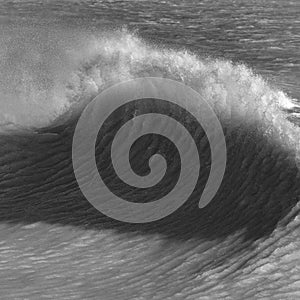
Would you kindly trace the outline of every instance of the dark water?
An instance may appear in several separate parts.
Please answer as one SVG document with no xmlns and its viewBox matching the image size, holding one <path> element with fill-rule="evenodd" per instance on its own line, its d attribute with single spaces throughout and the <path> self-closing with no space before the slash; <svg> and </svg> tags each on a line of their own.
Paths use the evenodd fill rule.
<svg viewBox="0 0 300 300">
<path fill-rule="evenodd" d="M 259 298 L 296 299 L 299 291 L 299 176 L 300 138 L 299 120 L 300 12 L 299 1 L 177 1 L 53 1 L 46 3 L 30 1 L 11 1 L 0 4 L 1 25 L 0 42 L 0 121 L 1 125 L 0 170 L 1 215 L 0 268 L 0 291 L 10 299 L 39 299 L 43 296 L 52 299 L 190 299 Z M 70 155 L 74 116 L 77 109 L 113 83 L 141 76 L 154 76 L 172 78 L 191 86 L 205 97 L 215 110 L 225 127 L 229 153 L 229 164 L 223 186 L 214 204 L 201 212 L 187 206 L 169 219 L 154 225 L 135 227 L 114 222 L 95 211 L 83 198 L 74 180 Z M 233 116 L 231 126 L 226 127 L 230 112 Z"/>
</svg>

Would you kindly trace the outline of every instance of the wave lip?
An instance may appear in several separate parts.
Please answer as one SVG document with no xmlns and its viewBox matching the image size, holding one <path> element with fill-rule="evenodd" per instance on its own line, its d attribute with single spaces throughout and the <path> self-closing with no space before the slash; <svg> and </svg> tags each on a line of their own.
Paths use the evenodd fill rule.
<svg viewBox="0 0 300 300">
<path fill-rule="evenodd" d="M 70 29 L 62 29 L 52 30 L 41 27 L 38 32 L 34 27 L 16 28 L 13 33 L 4 28 L 1 40 L 1 48 L 0 53 L 2 73 L 0 82 L 0 103 L 1 113 L 0 124 L 14 124 L 25 127 L 39 127 L 48 126 L 67 111 L 75 109 L 79 105 L 84 106 L 103 90 L 112 85 L 124 81 L 140 77 L 159 77 L 172 79 L 183 83 L 189 86 L 199 93 L 224 118 L 230 119 L 232 113 L 243 122 L 257 122 L 261 125 L 274 127 L 285 126 L 289 123 L 284 121 L 289 117 L 293 119 L 297 118 L 297 111 L 299 107 L 295 101 L 276 88 L 270 86 L 264 79 L 242 64 L 233 64 L 229 61 L 219 60 L 200 57 L 187 51 L 177 51 L 170 49 L 162 49 L 146 43 L 136 36 L 125 31 L 105 32 L 100 33 L 81 31 L 75 33 Z M 292 130 L 286 127 L 283 131 Z"/>
</svg>

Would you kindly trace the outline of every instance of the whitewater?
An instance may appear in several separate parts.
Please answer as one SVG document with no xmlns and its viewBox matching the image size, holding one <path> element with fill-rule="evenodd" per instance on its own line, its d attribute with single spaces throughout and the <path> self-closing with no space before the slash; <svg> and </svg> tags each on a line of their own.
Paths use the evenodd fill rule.
<svg viewBox="0 0 300 300">
<path fill-rule="evenodd" d="M 238 127 L 238 122 L 254 123 L 269 136 L 276 139 L 295 150 L 299 148 L 299 127 L 297 126 L 299 107 L 297 100 L 289 97 L 279 89 L 269 84 L 268 81 L 243 64 L 234 64 L 229 61 L 200 56 L 185 49 L 180 51 L 167 48 L 160 48 L 145 42 L 139 37 L 125 29 L 117 31 L 96 33 L 87 31 L 78 33 L 70 30 L 39 28 L 27 28 L 25 31 L 18 27 L 13 29 L 14 39 L 11 38 L 11 28 L 7 27 L 1 39 L 1 73 L 1 117 L 0 122 L 2 130 L 6 127 L 18 127 L 30 129 L 48 126 L 68 116 L 91 100 L 104 89 L 114 84 L 136 78 L 151 76 L 173 79 L 190 86 L 206 99 L 220 117 L 225 119 L 231 117 L 234 125 Z"/>
</svg>

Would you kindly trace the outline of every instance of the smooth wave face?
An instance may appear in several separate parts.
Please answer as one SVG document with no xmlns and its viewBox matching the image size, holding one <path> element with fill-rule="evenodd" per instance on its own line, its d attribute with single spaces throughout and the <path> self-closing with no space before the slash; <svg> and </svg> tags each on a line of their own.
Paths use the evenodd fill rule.
<svg viewBox="0 0 300 300">
<path fill-rule="evenodd" d="M 294 297 L 299 291 L 299 245 L 298 241 L 300 181 L 299 173 L 300 133 L 297 102 L 275 87 L 242 63 L 235 64 L 228 60 L 202 57 L 186 50 L 157 47 L 127 30 L 99 31 L 58 26 L 46 27 L 26 24 L 22 26 L 6 24 L 4 28 L 1 43 L 0 107 L 1 111 L 0 182 L 2 242 L 0 246 L 0 289 L 9 298 L 38 298 L 42 296 L 53 298 L 138 299 L 221 299 L 225 297 L 248 298 L 259 297 Z M 115 83 L 135 78 L 148 76 L 168 78 L 184 83 L 198 92 L 214 109 L 224 129 L 228 153 L 225 177 L 215 199 L 204 209 L 197 208 L 199 190 L 203 189 L 210 167 L 210 151 L 207 139 L 202 129 L 191 126 L 201 151 L 200 160 L 204 162 L 198 189 L 184 206 L 168 217 L 150 224 L 125 224 L 106 217 L 91 206 L 82 195 L 75 179 L 72 166 L 72 140 L 77 120 L 85 106 L 100 92 Z M 114 134 L 115 124 L 124 121 L 124 114 L 120 114 L 108 127 L 106 133 L 98 137 L 96 148 L 98 167 L 105 169 L 107 151 L 106 138 Z M 163 147 L 166 157 L 174 156 L 174 149 L 165 142 L 152 139 L 149 145 L 137 144 L 135 156 L 149 147 Z M 118 192 L 134 202 L 136 195 L 120 188 Z M 175 175 L 162 184 L 167 191 L 173 187 Z M 145 108 L 141 105 L 135 105 L 130 113 L 137 115 Z M 107 172 L 107 180 L 119 187 L 116 178 Z M 172 172 L 178 168 L 178 161 L 169 160 Z M 195 113 L 202 108 L 195 106 Z"/>
</svg>

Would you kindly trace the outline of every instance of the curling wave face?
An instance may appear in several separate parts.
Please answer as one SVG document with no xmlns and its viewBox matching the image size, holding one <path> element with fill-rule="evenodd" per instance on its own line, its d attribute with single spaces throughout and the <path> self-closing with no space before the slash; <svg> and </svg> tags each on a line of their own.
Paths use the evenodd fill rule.
<svg viewBox="0 0 300 300">
<path fill-rule="evenodd" d="M 299 108 L 294 100 L 272 86 L 246 66 L 228 61 L 201 57 L 183 50 L 164 49 L 148 44 L 136 36 L 124 30 L 107 33 L 80 32 L 27 28 L 14 29 L 15 39 L 9 39 L 11 32 L 9 26 L 4 31 L 1 43 L 0 105 L 1 110 L 0 185 L 2 233 L 6 240 L 0 245 L 1 261 L 0 282 L 8 296 L 13 297 L 37 294 L 82 297 L 95 297 L 103 294 L 103 299 L 133 299 L 137 297 L 167 299 L 189 297 L 195 300 L 202 296 L 221 298 L 227 295 L 238 298 L 245 295 L 254 296 L 255 291 L 264 289 L 264 295 L 290 293 L 297 291 L 299 245 L 298 239 L 300 182 L 299 177 L 300 129 L 297 124 Z M 214 200 L 204 209 L 197 209 L 197 193 L 181 208 L 169 217 L 154 223 L 139 225 L 121 223 L 110 219 L 93 208 L 82 196 L 73 173 L 71 155 L 73 134 L 80 112 L 96 95 L 114 83 L 145 76 L 169 78 L 182 82 L 196 90 L 214 109 L 224 129 L 228 153 L 226 173 L 222 184 Z M 210 168 L 210 151 L 207 139 L 201 128 L 194 128 L 201 151 L 202 172 L 198 189 L 202 190 Z M 96 151 L 100 157 L 106 152 L 105 135 L 97 138 Z M 163 183 L 166 190 L 173 186 L 174 175 Z M 114 123 L 108 125 L 107 137 L 114 132 Z M 132 113 L 142 111 L 144 107 L 136 105 Z M 154 147 L 165 144 L 152 139 Z M 131 197 L 126 190 L 119 190 L 118 194 L 127 193 L 127 200 Z M 115 122 L 124 121 L 122 113 Z M 140 147 L 135 155 L 145 150 Z M 107 175 L 112 184 L 115 180 Z"/>
</svg>

